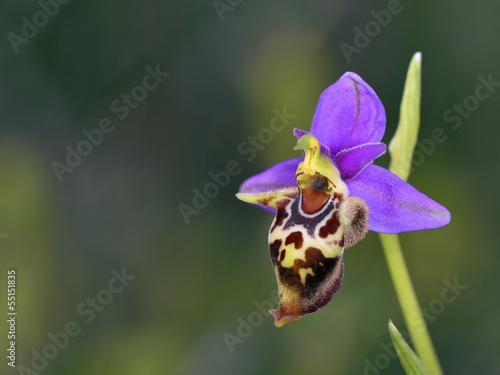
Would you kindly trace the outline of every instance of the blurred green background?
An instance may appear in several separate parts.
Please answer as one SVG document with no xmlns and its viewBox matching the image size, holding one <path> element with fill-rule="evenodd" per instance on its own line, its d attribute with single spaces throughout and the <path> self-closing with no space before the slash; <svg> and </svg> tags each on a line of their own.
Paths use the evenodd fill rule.
<svg viewBox="0 0 500 375">
<path fill-rule="evenodd" d="M 374 13 L 388 8 L 394 1 L 317 1 L 219 1 L 177 2 L 72 1 L 47 8 L 54 16 L 44 16 L 36 1 L 3 2 L 0 6 L 0 233 L 0 312 L 7 318 L 7 269 L 17 270 L 16 364 L 31 367 L 37 352 L 54 358 L 38 362 L 43 374 L 402 374 L 402 366 L 383 349 L 390 343 L 386 319 L 391 318 L 402 332 L 405 328 L 377 235 L 373 233 L 345 253 L 345 276 L 342 288 L 326 308 L 280 329 L 253 304 L 269 300 L 276 284 L 267 249 L 267 230 L 273 217 L 234 198 L 242 180 L 284 159 L 295 156 L 293 128 L 309 129 L 319 94 L 346 71 L 355 71 L 375 89 L 387 111 L 386 144 L 394 134 L 407 67 L 414 52 L 423 51 L 422 106 L 420 140 L 428 139 L 436 128 L 444 129 L 447 136 L 412 174 L 409 182 L 452 211 L 452 224 L 440 229 L 400 235 L 404 251 L 422 307 L 430 310 L 428 324 L 445 374 L 497 374 L 500 327 L 498 224 L 500 177 L 498 144 L 500 87 L 492 87 L 488 99 L 473 101 L 479 76 L 500 82 L 500 3 L 496 1 L 400 1 L 398 13 L 377 30 Z M 191 206 L 195 189 L 202 190 L 211 179 L 209 173 L 224 170 L 229 160 L 237 160 L 242 170 L 186 223 L 178 209 L 181 203 Z M 61 183 L 53 169 L 53 161 L 65 163 L 68 145 L 74 149 L 85 137 L 81 131 L 97 128 L 103 118 L 110 118 L 114 127 L 71 172 L 63 173 Z M 275 107 L 297 116 L 249 161 L 237 148 L 269 125 Z M 80 332 L 54 353 L 49 335 L 64 331 L 68 322 L 76 322 Z M 373 37 L 347 60 L 340 43 L 355 45 L 356 26 L 363 31 L 368 24 Z M 142 100 L 121 120 L 111 104 L 134 91 Z M 155 68 L 170 74 L 151 91 L 141 89 L 148 67 Z M 464 100 L 475 108 L 461 117 L 461 124 L 445 121 L 442 115 Z M 106 292 L 111 279 L 124 268 L 134 278 L 117 294 Z M 453 280 L 468 287 L 451 303 L 442 303 L 441 294 Z M 82 313 L 82 304 L 95 297 L 108 304 L 94 308 L 94 319 Z M 40 24 L 36 35 L 23 39 L 23 19 Z M 6 353 L 8 324 L 0 324 L 0 347 Z M 5 355 L 0 364 L 1 374 L 25 373 L 7 366 Z M 224 338 L 246 336 L 228 346 Z M 386 155 L 376 162 L 387 167 L 389 159 Z M 242 328 L 249 319 L 255 327 Z"/>
</svg>

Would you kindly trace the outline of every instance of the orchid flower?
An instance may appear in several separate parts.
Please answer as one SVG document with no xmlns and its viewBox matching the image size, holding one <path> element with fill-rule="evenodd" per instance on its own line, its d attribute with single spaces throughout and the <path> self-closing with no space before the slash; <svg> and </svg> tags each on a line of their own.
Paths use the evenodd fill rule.
<svg viewBox="0 0 500 375">
<path fill-rule="evenodd" d="M 299 138 L 295 150 L 303 150 L 304 157 L 281 162 L 243 182 L 237 197 L 246 202 L 256 205 L 276 215 L 269 230 L 269 247 L 271 259 L 277 279 L 280 299 L 278 309 L 269 311 L 275 317 L 275 325 L 279 327 L 326 306 L 341 285 L 343 274 L 343 250 L 361 240 L 368 230 L 384 233 L 396 233 L 436 228 L 448 224 L 450 220 L 449 211 L 386 169 L 373 164 L 373 160 L 385 153 L 386 147 L 381 141 L 385 131 L 386 120 L 384 107 L 372 88 L 354 73 L 347 72 L 337 82 L 326 89 L 320 97 L 312 123 L 311 132 L 295 129 L 294 134 Z"/>
</svg>

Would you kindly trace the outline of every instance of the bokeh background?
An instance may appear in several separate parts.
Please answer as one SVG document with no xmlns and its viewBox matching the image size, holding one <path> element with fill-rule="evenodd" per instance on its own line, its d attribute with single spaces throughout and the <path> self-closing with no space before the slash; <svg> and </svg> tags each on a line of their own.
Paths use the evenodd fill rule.
<svg viewBox="0 0 500 375">
<path fill-rule="evenodd" d="M 388 317 L 404 332 L 405 327 L 377 235 L 372 233 L 345 254 L 345 283 L 327 308 L 277 330 L 270 315 L 260 313 L 254 304 L 269 300 L 276 286 L 267 248 L 267 230 L 273 217 L 234 198 L 241 181 L 281 160 L 295 156 L 293 127 L 309 129 L 319 94 L 348 70 L 360 74 L 375 90 L 387 109 L 387 129 L 384 141 L 388 144 L 397 125 L 400 101 L 408 63 L 416 50 L 423 53 L 421 140 L 428 139 L 435 128 L 443 128 L 448 139 L 434 148 L 409 178 L 413 185 L 451 210 L 452 224 L 436 230 L 404 234 L 400 236 L 421 305 L 431 311 L 428 325 L 446 374 L 497 374 L 500 325 L 498 222 L 500 180 L 498 147 L 500 86 L 492 87 L 489 98 L 478 101 L 477 109 L 463 115 L 457 130 L 442 115 L 474 94 L 481 76 L 500 83 L 500 2 L 492 0 L 423 2 L 402 0 L 388 23 L 348 60 L 340 47 L 341 42 L 354 46 L 355 26 L 364 31 L 374 14 L 395 3 L 386 1 L 222 1 L 71 2 L 60 6 L 37 33 L 13 49 L 8 33 L 22 35 L 23 17 L 30 21 L 41 8 L 35 1 L 3 2 L 0 6 L 0 307 L 0 347 L 7 350 L 7 269 L 17 271 L 17 365 L 31 366 L 37 351 L 50 353 L 41 374 L 402 374 L 398 360 L 390 359 L 382 347 L 389 345 Z M 64 163 L 68 149 L 85 139 L 82 131 L 97 128 L 104 117 L 116 127 L 60 182 L 53 169 L 53 161 Z M 211 179 L 209 173 L 224 170 L 231 159 L 238 162 L 242 170 L 186 223 L 179 210 L 179 204 L 193 205 L 194 188 L 202 190 Z M 149 66 L 154 70 L 158 64 L 161 71 L 170 73 L 121 121 L 110 105 L 141 84 Z M 237 148 L 268 126 L 275 107 L 297 116 L 249 161 Z M 89 298 L 105 298 L 113 270 L 122 271 L 136 277 L 103 308 L 100 304 L 91 323 L 77 308 Z M 68 322 L 75 322 L 81 331 L 53 356 L 49 334 L 63 331 Z M 454 280 L 466 287 L 453 303 L 440 303 L 442 291 Z M 24 373 L 9 367 L 3 355 L 0 374 Z M 241 328 L 250 316 L 255 327 Z M 377 163 L 387 167 L 389 159 L 385 155 Z M 241 337 L 228 346 L 226 338 Z"/>
</svg>

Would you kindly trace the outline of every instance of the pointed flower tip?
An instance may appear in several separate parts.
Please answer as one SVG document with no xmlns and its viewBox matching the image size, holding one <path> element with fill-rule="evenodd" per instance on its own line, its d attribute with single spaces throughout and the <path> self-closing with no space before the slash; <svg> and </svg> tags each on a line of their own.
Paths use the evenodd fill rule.
<svg viewBox="0 0 500 375">
<path fill-rule="evenodd" d="M 450 211 L 443 206 L 442 205 L 442 210 L 439 214 L 441 215 L 442 225 L 440 226 L 445 226 L 449 224 L 451 221 L 451 215 Z"/>
<path fill-rule="evenodd" d="M 353 72 L 347 71 L 340 77 L 339 81 L 341 81 L 343 79 L 349 79 L 357 83 L 364 83 L 364 82 L 361 77 L 357 74 Z"/>
<path fill-rule="evenodd" d="M 433 221 L 430 217 L 428 221 L 428 228 L 423 229 L 433 229 L 445 226 L 449 224 L 451 220 L 451 213 L 447 208 L 436 202 L 431 200 L 428 198 L 430 202 L 433 203 L 432 207 L 427 206 L 427 210 L 433 215 Z"/>
<path fill-rule="evenodd" d="M 274 324 L 277 328 L 279 328 L 290 322 L 294 321 L 298 321 L 303 315 L 285 315 L 287 316 L 282 315 L 281 311 L 276 309 L 272 309 L 274 310 L 269 310 L 269 311 L 274 318 L 275 319 Z"/>
<path fill-rule="evenodd" d="M 240 200 L 245 201 L 249 200 L 247 198 L 247 196 L 250 194 L 238 193 L 234 195 L 236 196 L 235 197 Z"/>
</svg>

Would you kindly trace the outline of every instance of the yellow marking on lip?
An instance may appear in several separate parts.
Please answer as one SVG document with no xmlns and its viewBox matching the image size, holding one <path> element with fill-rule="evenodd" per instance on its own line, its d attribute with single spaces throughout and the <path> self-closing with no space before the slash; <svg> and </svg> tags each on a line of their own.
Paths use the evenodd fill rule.
<svg viewBox="0 0 500 375">
<path fill-rule="evenodd" d="M 335 244 L 339 242 L 342 238 L 343 232 L 343 227 L 341 231 L 340 228 L 335 234 L 331 235 L 324 239 L 316 238 L 312 238 L 303 233 L 303 243 L 300 249 L 295 249 L 295 243 L 291 243 L 287 245 L 281 245 L 277 259 L 281 259 L 282 252 L 286 250 L 284 258 L 280 262 L 281 267 L 290 268 L 294 265 L 296 259 L 307 261 L 306 259 L 305 252 L 311 247 L 316 248 L 321 251 L 326 258 L 333 258 L 339 255 L 343 251 L 343 247 Z M 282 241 L 284 243 L 289 234 L 297 229 L 293 227 L 285 231 L 283 231 L 269 234 L 269 243 L 273 243 L 277 239 Z"/>
<path fill-rule="evenodd" d="M 293 267 L 295 259 L 301 259 L 305 261 L 305 253 L 303 249 L 297 250 L 295 248 L 294 243 L 287 245 L 280 249 L 280 257 L 282 252 L 283 251 L 287 250 L 286 251 L 284 259 L 281 262 L 281 266 L 287 268 Z"/>
<path fill-rule="evenodd" d="M 301 279 L 302 284 L 305 286 L 306 282 L 306 277 L 309 273 L 311 276 L 315 276 L 315 273 L 313 272 L 311 267 L 310 267 L 306 269 L 303 268 L 299 269 L 299 272 Z"/>
</svg>

